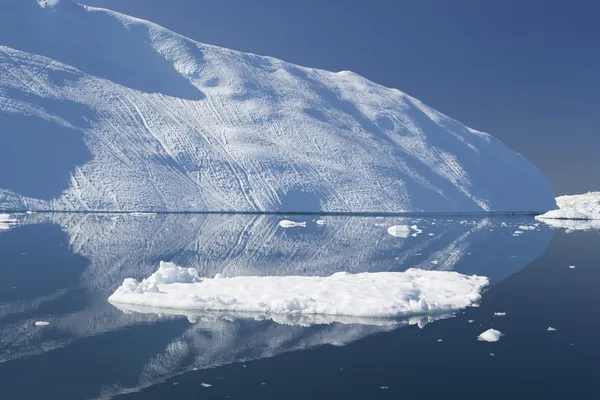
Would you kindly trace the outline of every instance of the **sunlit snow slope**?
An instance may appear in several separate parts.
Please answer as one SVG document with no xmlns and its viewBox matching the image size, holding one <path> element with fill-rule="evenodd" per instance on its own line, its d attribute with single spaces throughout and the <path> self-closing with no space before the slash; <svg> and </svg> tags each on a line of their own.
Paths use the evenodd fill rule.
<svg viewBox="0 0 600 400">
<path fill-rule="evenodd" d="M 149 22 L 63 0 L 0 0 L 0 209 L 166 211 L 289 211 L 404 212 L 547 211 L 556 205 L 547 179 L 529 161 L 487 134 L 469 128 L 397 90 L 385 88 L 351 72 L 330 72 L 297 66 L 272 58 L 247 54 L 198 43 Z"/>
</svg>

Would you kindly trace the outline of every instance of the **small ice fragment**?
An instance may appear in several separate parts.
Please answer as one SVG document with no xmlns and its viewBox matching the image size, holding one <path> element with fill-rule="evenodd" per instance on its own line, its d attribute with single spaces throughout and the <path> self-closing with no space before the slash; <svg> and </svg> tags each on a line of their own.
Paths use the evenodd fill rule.
<svg viewBox="0 0 600 400">
<path fill-rule="evenodd" d="M 552 327 L 549 327 L 548 326 L 547 331 L 556 331 L 556 329 Z"/>
<path fill-rule="evenodd" d="M 384 390 L 388 390 L 390 388 L 386 386 L 380 386 L 380 389 Z"/>
<path fill-rule="evenodd" d="M 478 336 L 478 341 L 494 342 L 498 341 L 503 334 L 499 331 L 494 329 L 489 329 Z"/>
<path fill-rule="evenodd" d="M 46 321 L 38 321 L 33 324 L 37 327 L 41 327 L 50 325 L 50 323 Z"/>
<path fill-rule="evenodd" d="M 263 386 L 264 386 L 267 384 L 264 382 L 259 383 Z"/>
<path fill-rule="evenodd" d="M 429 236 L 435 236 L 435 234 L 433 233 L 429 233 Z"/>
<path fill-rule="evenodd" d="M 408 226 L 404 225 L 396 225 L 388 228 L 388 234 L 395 237 L 406 238 L 410 235 L 410 230 Z"/>
<path fill-rule="evenodd" d="M 306 222 L 298 222 L 287 220 L 282 220 L 279 222 L 279 226 L 283 228 L 300 227 L 306 227 Z"/>
<path fill-rule="evenodd" d="M 212 384 L 205 383 L 201 383 L 201 386 L 207 388 L 212 386 Z"/>
<path fill-rule="evenodd" d="M 494 316 L 506 316 L 506 312 L 496 312 L 495 311 Z"/>
<path fill-rule="evenodd" d="M 437 265 L 439 264 L 439 261 L 435 260 L 430 262 L 432 263 L 430 264 Z"/>
<path fill-rule="evenodd" d="M 476 321 L 472 320 L 468 320 L 468 323 L 473 323 Z"/>
<path fill-rule="evenodd" d="M 574 269 L 577 267 L 575 266 L 569 266 L 570 269 Z"/>
<path fill-rule="evenodd" d="M 325 220 L 320 220 L 322 219 L 318 220 L 317 219 L 316 224 L 320 225 L 324 225 L 326 223 Z"/>
<path fill-rule="evenodd" d="M 495 354 L 494 353 L 490 353 L 490 356 L 495 356 Z"/>
<path fill-rule="evenodd" d="M 443 342 L 443 339 L 438 339 L 437 342 Z"/>
</svg>

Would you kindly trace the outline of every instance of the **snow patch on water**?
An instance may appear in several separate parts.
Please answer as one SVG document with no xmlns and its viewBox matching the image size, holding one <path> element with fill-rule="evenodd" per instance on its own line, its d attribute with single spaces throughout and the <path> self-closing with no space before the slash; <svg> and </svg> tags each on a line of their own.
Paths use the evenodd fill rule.
<svg viewBox="0 0 600 400">
<path fill-rule="evenodd" d="M 159 269 L 149 277 L 140 282 L 129 277 L 109 298 L 110 303 L 182 310 L 243 312 L 254 313 L 299 315 L 306 314 L 380 318 L 394 318 L 451 312 L 468 307 L 481 299 L 480 291 L 490 282 L 486 277 L 470 276 L 448 271 L 429 271 L 410 269 L 404 272 L 388 272 L 351 274 L 340 271 L 328 277 L 286 276 L 243 276 L 215 279 L 199 277 L 195 269 L 179 267 L 171 263 L 161 262 Z"/>
</svg>

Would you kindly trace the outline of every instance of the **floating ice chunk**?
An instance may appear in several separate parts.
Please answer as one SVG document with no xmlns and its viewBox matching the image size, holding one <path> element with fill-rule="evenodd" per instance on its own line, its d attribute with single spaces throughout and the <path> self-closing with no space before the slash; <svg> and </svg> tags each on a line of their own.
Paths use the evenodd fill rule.
<svg viewBox="0 0 600 400">
<path fill-rule="evenodd" d="M 473 323 L 476 321 L 472 320 L 468 320 L 468 323 Z"/>
<path fill-rule="evenodd" d="M 408 226 L 404 225 L 396 225 L 388 228 L 388 232 L 391 236 L 403 238 L 407 238 L 410 234 L 410 230 Z"/>
<path fill-rule="evenodd" d="M 289 220 L 282 220 L 279 222 L 279 226 L 283 228 L 302 227 L 306 227 L 306 222 L 297 222 Z"/>
<path fill-rule="evenodd" d="M 430 233 L 427 235 L 431 236 L 435 236 L 435 234 L 434 233 Z"/>
<path fill-rule="evenodd" d="M 521 235 L 525 232 L 518 230 L 514 232 L 513 235 Z"/>
<path fill-rule="evenodd" d="M 386 386 L 380 386 L 380 389 L 384 390 L 388 390 L 390 388 Z"/>
<path fill-rule="evenodd" d="M 318 221 L 317 219 L 316 224 L 321 225 L 325 225 L 326 223 L 326 221 L 321 219 L 319 220 Z"/>
<path fill-rule="evenodd" d="M 430 264 L 437 265 L 439 264 L 439 261 L 435 260 L 430 262 L 432 263 Z"/>
<path fill-rule="evenodd" d="M 556 331 L 556 329 L 552 327 L 549 327 L 548 326 L 547 331 Z"/>
<path fill-rule="evenodd" d="M 438 339 L 437 342 L 443 342 L 443 339 Z"/>
<path fill-rule="evenodd" d="M 536 230 L 537 226 L 534 225 L 530 226 L 522 225 L 518 227 L 519 230 L 524 231 L 531 231 Z"/>
<path fill-rule="evenodd" d="M 18 223 L 18 220 L 13 218 L 8 214 L 0 214 L 0 230 L 8 230 L 12 227 Z"/>
<path fill-rule="evenodd" d="M 478 336 L 478 341 L 494 342 L 498 341 L 503 334 L 499 331 L 494 329 L 489 329 Z"/>
<path fill-rule="evenodd" d="M 591 192 L 586 194 L 566 196 L 557 197 L 556 200 L 559 209 L 550 211 L 542 215 L 536 217 L 544 222 L 548 219 L 570 219 L 589 220 L 600 219 L 600 192 Z"/>
<path fill-rule="evenodd" d="M 253 313 L 303 315 L 333 315 L 376 318 L 396 318 L 417 315 L 445 313 L 465 308 L 480 300 L 480 292 L 489 282 L 486 277 L 470 276 L 448 271 L 430 271 L 411 269 L 404 272 L 391 272 L 351 274 L 342 272 L 327 277 L 285 276 L 242 276 L 216 279 L 199 278 L 195 270 L 178 267 L 170 263 L 161 263 L 158 271 L 140 283 L 130 277 L 108 298 L 111 303 L 180 310 L 248 312 Z"/>
<path fill-rule="evenodd" d="M 42 327 L 50 325 L 50 323 L 46 321 L 38 321 L 33 324 L 37 327 Z"/>
<path fill-rule="evenodd" d="M 417 225 L 413 225 L 409 227 L 416 232 L 415 233 L 414 235 L 413 233 L 413 236 L 417 236 L 416 235 L 421 233 L 424 232 L 420 229 L 419 229 Z"/>
<path fill-rule="evenodd" d="M 568 267 L 570 268 L 568 269 L 574 269 L 577 267 L 573 265 L 572 265 Z"/>
<path fill-rule="evenodd" d="M 506 316 L 506 312 L 496 312 L 495 311 L 494 316 Z"/>
<path fill-rule="evenodd" d="M 207 388 L 212 387 L 212 384 L 204 383 L 199 384 L 203 387 Z"/>
</svg>

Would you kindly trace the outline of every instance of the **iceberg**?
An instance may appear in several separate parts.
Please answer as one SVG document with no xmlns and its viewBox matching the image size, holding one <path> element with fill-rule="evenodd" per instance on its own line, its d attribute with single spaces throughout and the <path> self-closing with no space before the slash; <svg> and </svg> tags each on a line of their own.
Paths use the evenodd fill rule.
<svg viewBox="0 0 600 400">
<path fill-rule="evenodd" d="M 0 0 L 0 117 L 0 147 L 12 149 L 0 158 L 0 210 L 24 210 L 153 212 L 168 211 L 289 212 L 510 212 L 537 213 L 556 207 L 549 181 L 531 162 L 490 135 L 468 127 L 396 89 L 384 87 L 350 71 L 333 72 L 299 66 L 279 60 L 198 43 L 155 24 L 107 10 L 77 4 L 69 0 Z"/>
<path fill-rule="evenodd" d="M 213 278 L 200 278 L 195 269 L 179 267 L 172 263 L 161 262 L 158 271 L 140 282 L 132 278 L 125 279 L 123 283 L 107 300 L 112 303 L 171 309 L 205 311 L 224 311 L 275 314 L 307 314 L 378 318 L 401 318 L 415 315 L 447 313 L 468 307 L 481 299 L 480 291 L 490 283 L 487 277 L 470 276 L 448 271 L 427 271 L 412 269 L 402 272 L 389 272 L 352 274 L 339 272 L 327 277 L 305 276 L 252 276 L 224 277 L 219 274 Z"/>
<path fill-rule="evenodd" d="M 562 196 L 555 198 L 559 209 L 552 210 L 535 218 L 554 228 L 560 228 L 565 229 L 569 232 L 581 230 L 600 230 L 600 192 L 590 192 L 586 194 Z"/>
</svg>

